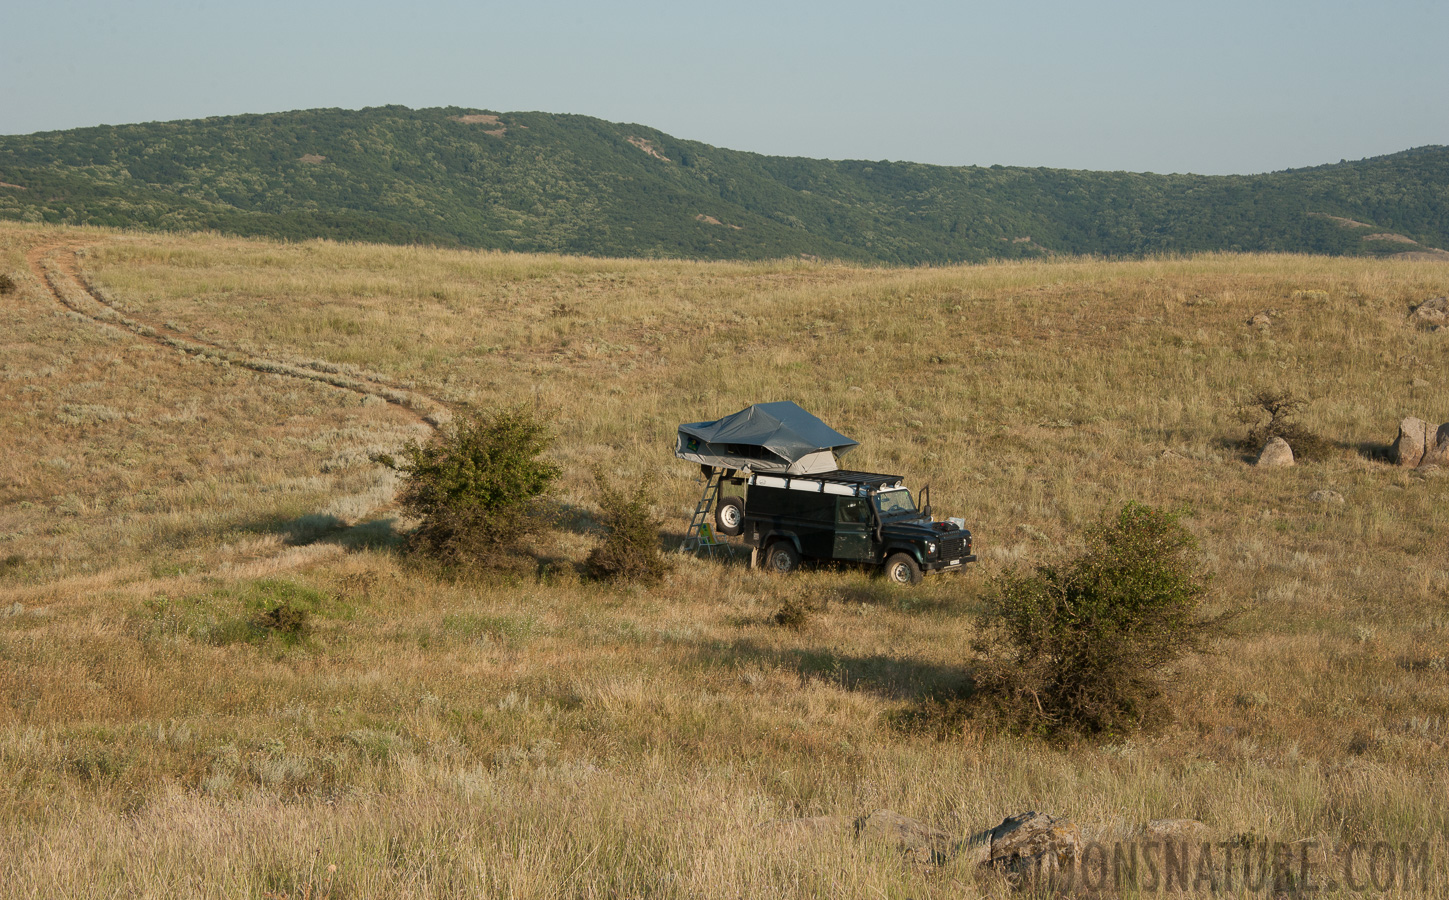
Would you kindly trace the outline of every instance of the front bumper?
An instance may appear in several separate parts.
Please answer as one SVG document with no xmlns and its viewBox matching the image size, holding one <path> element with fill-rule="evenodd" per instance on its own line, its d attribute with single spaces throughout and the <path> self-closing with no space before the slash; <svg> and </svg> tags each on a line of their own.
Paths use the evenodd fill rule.
<svg viewBox="0 0 1449 900">
<path fill-rule="evenodd" d="M 922 567 L 923 571 L 932 572 L 954 571 L 964 569 L 967 564 L 977 561 L 977 556 L 973 554 L 926 561 Z"/>
</svg>

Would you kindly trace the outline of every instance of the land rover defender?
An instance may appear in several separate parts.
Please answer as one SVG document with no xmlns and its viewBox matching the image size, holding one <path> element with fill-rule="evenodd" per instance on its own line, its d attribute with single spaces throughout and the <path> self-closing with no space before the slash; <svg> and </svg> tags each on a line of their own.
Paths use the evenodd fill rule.
<svg viewBox="0 0 1449 900">
<path fill-rule="evenodd" d="M 917 584 L 925 573 L 959 570 L 977 559 L 972 553 L 972 537 L 962 520 L 932 521 L 928 487 L 920 509 L 899 476 L 844 470 L 806 475 L 778 475 L 729 471 L 722 473 L 715 511 L 716 531 L 725 536 L 741 536 L 752 551 L 752 563 L 763 553 L 763 566 L 780 574 L 794 571 L 803 560 L 846 561 L 879 568 L 886 579 L 899 584 Z"/>
</svg>

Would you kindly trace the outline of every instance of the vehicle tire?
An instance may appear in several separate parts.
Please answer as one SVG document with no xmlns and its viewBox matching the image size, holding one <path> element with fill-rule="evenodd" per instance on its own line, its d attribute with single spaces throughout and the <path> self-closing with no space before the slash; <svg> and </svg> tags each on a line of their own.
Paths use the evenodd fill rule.
<svg viewBox="0 0 1449 900">
<path fill-rule="evenodd" d="M 736 497 L 720 498 L 716 506 L 715 515 L 716 530 L 719 534 L 730 537 L 738 536 L 742 533 L 744 516 L 743 501 Z"/>
<path fill-rule="evenodd" d="M 799 567 L 800 557 L 790 540 L 779 540 L 770 545 L 766 559 L 766 567 L 769 571 L 780 574 L 788 574 L 793 572 Z"/>
<path fill-rule="evenodd" d="M 919 584 L 922 579 L 922 572 L 920 566 L 912 556 L 903 552 L 893 554 L 887 558 L 882 568 L 882 573 L 887 580 L 894 584 L 907 585 Z"/>
</svg>

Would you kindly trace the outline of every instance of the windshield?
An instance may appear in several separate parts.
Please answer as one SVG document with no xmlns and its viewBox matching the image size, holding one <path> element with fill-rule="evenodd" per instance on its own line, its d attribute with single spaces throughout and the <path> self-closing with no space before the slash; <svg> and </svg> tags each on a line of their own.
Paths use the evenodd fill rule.
<svg viewBox="0 0 1449 900">
<path fill-rule="evenodd" d="M 874 496 L 874 503 L 882 519 L 896 518 L 913 515 L 918 511 L 908 489 L 901 488 L 880 492 Z"/>
</svg>

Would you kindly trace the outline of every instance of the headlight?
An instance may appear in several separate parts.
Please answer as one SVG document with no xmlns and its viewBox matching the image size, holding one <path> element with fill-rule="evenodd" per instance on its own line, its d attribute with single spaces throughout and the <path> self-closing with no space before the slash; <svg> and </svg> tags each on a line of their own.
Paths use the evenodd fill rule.
<svg viewBox="0 0 1449 900">
<path fill-rule="evenodd" d="M 926 542 L 926 552 L 928 556 L 935 556 L 938 549 L 937 544 L 933 542 Z"/>
</svg>

